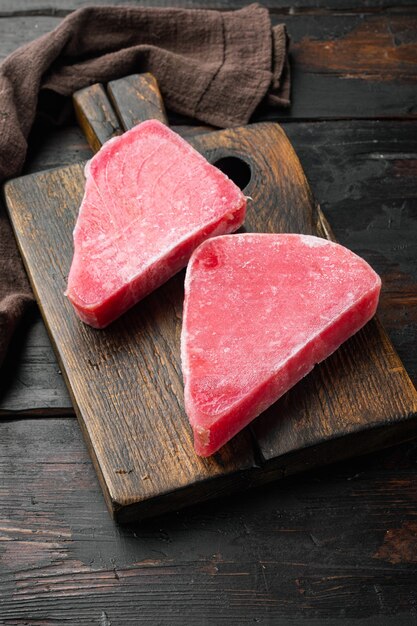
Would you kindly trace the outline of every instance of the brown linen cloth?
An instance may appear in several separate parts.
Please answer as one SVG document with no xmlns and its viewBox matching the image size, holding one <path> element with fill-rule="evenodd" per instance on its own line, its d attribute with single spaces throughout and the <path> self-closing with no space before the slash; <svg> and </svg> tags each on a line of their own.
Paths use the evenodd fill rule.
<svg viewBox="0 0 417 626">
<path fill-rule="evenodd" d="M 149 71 L 156 76 L 166 105 L 169 109 L 220 127 L 245 124 L 265 95 L 271 104 L 288 106 L 290 88 L 287 51 L 288 41 L 284 25 L 272 26 L 267 8 L 254 4 L 240 10 L 228 12 L 174 9 L 151 9 L 132 7 L 87 7 L 70 14 L 56 29 L 15 51 L 0 65 L 0 181 L 18 175 L 23 165 L 27 148 L 27 139 L 36 115 L 39 95 L 43 103 L 52 92 L 69 97 L 74 91 L 96 82 L 105 82 L 133 73 Z M 3 211 L 0 216 L 0 365 L 15 328 L 33 297 L 7 220 Z"/>
</svg>

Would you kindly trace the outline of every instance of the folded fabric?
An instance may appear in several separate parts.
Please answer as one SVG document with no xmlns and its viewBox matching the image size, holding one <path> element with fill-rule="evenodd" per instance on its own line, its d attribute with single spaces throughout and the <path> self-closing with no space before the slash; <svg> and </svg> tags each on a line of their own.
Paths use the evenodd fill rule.
<svg viewBox="0 0 417 626">
<path fill-rule="evenodd" d="M 69 96 L 75 91 L 96 82 L 106 82 L 133 73 L 149 71 L 156 76 L 167 108 L 219 127 L 238 125 L 247 123 L 255 109 L 265 97 L 274 105 L 288 106 L 290 86 L 288 66 L 288 40 L 284 24 L 272 27 L 267 8 L 254 4 L 240 10 L 229 12 L 129 7 L 87 7 L 71 13 L 55 30 L 18 49 L 0 65 L 0 182 L 18 174 L 23 166 L 27 148 L 27 139 L 40 103 L 47 104 L 52 95 Z M 8 222 L 3 212 L 0 217 L 0 364 L 13 331 L 32 297 Z"/>
</svg>

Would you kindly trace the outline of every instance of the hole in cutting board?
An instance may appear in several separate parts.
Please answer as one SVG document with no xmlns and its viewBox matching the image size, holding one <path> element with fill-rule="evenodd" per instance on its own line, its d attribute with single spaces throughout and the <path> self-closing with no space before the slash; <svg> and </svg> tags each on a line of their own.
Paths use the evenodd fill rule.
<svg viewBox="0 0 417 626">
<path fill-rule="evenodd" d="M 242 190 L 249 184 L 252 173 L 249 164 L 239 157 L 230 156 L 221 158 L 213 163 L 213 164 L 223 172 Z"/>
</svg>

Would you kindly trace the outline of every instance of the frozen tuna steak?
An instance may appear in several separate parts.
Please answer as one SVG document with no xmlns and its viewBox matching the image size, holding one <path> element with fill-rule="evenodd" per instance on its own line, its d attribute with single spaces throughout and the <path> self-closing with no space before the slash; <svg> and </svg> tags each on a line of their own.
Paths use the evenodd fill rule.
<svg viewBox="0 0 417 626">
<path fill-rule="evenodd" d="M 123 135 L 107 142 L 86 167 L 86 187 L 74 233 L 74 254 L 68 280 L 67 295 L 81 319 L 92 327 L 103 328 L 185 266 L 193 250 L 208 237 L 233 232 L 244 222 L 246 199 L 238 187 L 219 170 L 213 166 L 178 135 L 156 120 L 150 120 L 138 125 Z"/>
<path fill-rule="evenodd" d="M 342 246 L 317 237 L 291 234 L 243 234 L 216 238 L 202 244 L 192 255 L 187 271 L 185 285 L 185 299 L 181 351 L 185 390 L 185 406 L 194 434 L 195 451 L 202 456 L 210 456 L 282 395 L 365 324 L 375 314 L 381 285 L 380 278 L 364 260 Z"/>
</svg>

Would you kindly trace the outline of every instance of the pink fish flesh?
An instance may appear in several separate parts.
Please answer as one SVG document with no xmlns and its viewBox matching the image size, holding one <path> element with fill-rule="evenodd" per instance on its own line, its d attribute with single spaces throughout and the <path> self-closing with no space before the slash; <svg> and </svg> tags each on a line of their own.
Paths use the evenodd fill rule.
<svg viewBox="0 0 417 626">
<path fill-rule="evenodd" d="M 186 273 L 184 315 L 181 342 L 182 367 L 185 384 L 185 406 L 194 434 L 194 443 L 197 454 L 207 457 L 215 452 L 302 378 L 318 363 L 330 355 L 373 316 L 377 307 L 381 284 L 380 278 L 364 260 L 342 246 L 317 237 L 292 234 L 239 234 L 219 237 L 205 242 L 193 253 Z"/>
<path fill-rule="evenodd" d="M 74 254 L 68 280 L 67 295 L 80 318 L 86 323 L 98 328 L 106 326 L 185 266 L 193 250 L 208 237 L 235 231 L 245 220 L 246 198 L 237 186 L 178 135 L 156 120 L 150 120 L 138 125 L 121 136 L 109 140 L 87 165 L 85 191 L 74 232 Z"/>
</svg>

